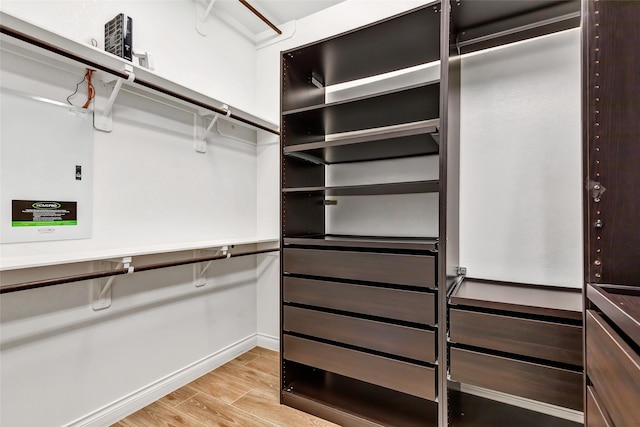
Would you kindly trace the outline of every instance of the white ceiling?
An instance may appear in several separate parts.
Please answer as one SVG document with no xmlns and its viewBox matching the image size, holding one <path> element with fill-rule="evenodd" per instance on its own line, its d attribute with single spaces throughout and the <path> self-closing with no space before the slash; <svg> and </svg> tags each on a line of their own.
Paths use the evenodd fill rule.
<svg viewBox="0 0 640 427">
<path fill-rule="evenodd" d="M 296 20 L 345 1 L 346 0 L 247 0 L 251 5 L 277 26 L 283 24 L 292 20 Z M 255 15 L 238 0 L 216 0 L 213 7 L 213 13 L 220 12 L 232 17 L 253 34 L 259 34 L 270 28 Z M 203 5 L 211 0 L 201 0 Z"/>
</svg>

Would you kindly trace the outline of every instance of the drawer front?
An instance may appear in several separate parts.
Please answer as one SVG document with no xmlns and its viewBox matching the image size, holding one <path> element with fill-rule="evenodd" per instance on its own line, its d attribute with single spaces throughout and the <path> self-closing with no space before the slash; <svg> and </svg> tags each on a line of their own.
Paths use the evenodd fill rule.
<svg viewBox="0 0 640 427">
<path fill-rule="evenodd" d="M 284 271 L 293 274 L 299 274 L 394 284 L 431 288 L 435 287 L 435 261 L 434 256 L 344 251 L 289 248 L 284 250 Z"/>
<path fill-rule="evenodd" d="M 376 287 L 289 277 L 283 277 L 283 298 L 286 302 L 290 302 L 393 319 L 428 325 L 434 325 L 436 321 L 434 294 L 429 293 Z"/>
<path fill-rule="evenodd" d="M 450 329 L 451 341 L 458 343 L 521 355 L 579 366 L 583 366 L 582 335 L 582 328 L 577 326 L 499 315 L 475 312 L 457 309 L 450 309 Z"/>
<path fill-rule="evenodd" d="M 616 426 L 629 426 L 636 425 L 640 419 L 640 357 L 606 322 L 600 315 L 588 309 L 587 314 L 586 336 L 587 340 L 587 374 L 597 391 L 599 398 L 611 419 Z"/>
<path fill-rule="evenodd" d="M 345 348 L 291 336 L 284 334 L 284 358 L 293 361 L 359 380 L 430 400 L 435 400 L 435 368 L 425 367 Z"/>
<path fill-rule="evenodd" d="M 450 360 L 450 375 L 453 380 L 460 382 L 552 404 L 581 411 L 583 406 L 583 383 L 582 374 L 567 370 L 466 350 L 451 347 Z"/>
<path fill-rule="evenodd" d="M 431 363 L 435 362 L 435 335 L 433 331 L 369 320 L 305 309 L 294 307 L 284 307 L 284 330 L 338 342 Z"/>
<path fill-rule="evenodd" d="M 587 385 L 587 400 L 586 423 L 586 427 L 613 427 L 613 424 L 608 420 L 608 416 L 606 415 L 606 411 L 602 405 L 597 393 L 593 387 Z"/>
</svg>

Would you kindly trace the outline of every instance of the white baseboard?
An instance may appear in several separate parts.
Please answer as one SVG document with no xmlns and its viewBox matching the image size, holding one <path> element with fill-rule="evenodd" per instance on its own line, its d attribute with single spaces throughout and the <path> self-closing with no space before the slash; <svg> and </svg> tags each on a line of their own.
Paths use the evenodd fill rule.
<svg viewBox="0 0 640 427">
<path fill-rule="evenodd" d="M 507 394 L 496 391 L 465 384 L 460 384 L 460 391 L 466 393 L 515 406 L 560 418 L 579 423 L 584 423 L 584 416 L 582 412 L 520 397 Z"/>
<path fill-rule="evenodd" d="M 275 337 L 267 334 L 257 333 L 257 345 L 261 347 L 279 352 L 280 348 L 279 337 Z"/>
<path fill-rule="evenodd" d="M 94 412 L 80 418 L 66 425 L 65 427 L 99 427 L 108 426 L 154 402 L 164 396 L 224 364 L 258 345 L 258 336 L 253 334 L 179 370 L 140 389 Z"/>
</svg>

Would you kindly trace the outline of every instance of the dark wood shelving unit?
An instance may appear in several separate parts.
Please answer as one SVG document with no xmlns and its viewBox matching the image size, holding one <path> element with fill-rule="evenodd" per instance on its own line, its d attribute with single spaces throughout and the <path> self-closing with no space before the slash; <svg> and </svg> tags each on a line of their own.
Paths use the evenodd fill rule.
<svg viewBox="0 0 640 427">
<path fill-rule="evenodd" d="M 356 196 L 379 195 L 408 194 L 437 192 L 439 188 L 439 183 L 436 179 L 435 180 L 421 181 L 393 183 L 340 186 L 324 187 L 317 187 L 283 188 L 283 193 L 308 193 L 319 192 L 323 193 L 327 196 Z"/>
<path fill-rule="evenodd" d="M 367 134 L 334 139 L 312 143 L 294 145 L 284 147 L 284 154 L 317 163 L 332 164 L 389 159 L 438 154 L 439 148 L 439 119 L 433 119 L 401 127 L 373 129 Z"/>
<path fill-rule="evenodd" d="M 282 284 L 281 338 L 282 376 L 281 402 L 347 426 L 437 426 L 439 419 L 437 397 L 439 389 L 437 303 L 440 236 L 367 236 L 330 234 L 324 211 L 341 208 L 327 203 L 326 197 L 355 196 L 386 197 L 390 195 L 440 193 L 442 185 L 441 179 L 369 184 L 326 186 L 329 165 L 340 163 L 363 163 L 413 157 L 440 156 L 441 80 L 408 85 L 394 89 L 372 93 L 328 103 L 324 87 L 440 60 L 440 3 L 434 3 L 359 29 L 282 53 Z"/>
</svg>

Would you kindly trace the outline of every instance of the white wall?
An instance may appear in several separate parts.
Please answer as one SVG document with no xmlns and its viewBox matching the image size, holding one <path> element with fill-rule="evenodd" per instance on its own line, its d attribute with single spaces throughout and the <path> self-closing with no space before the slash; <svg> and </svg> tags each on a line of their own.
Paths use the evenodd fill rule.
<svg viewBox="0 0 640 427">
<path fill-rule="evenodd" d="M 0 299 L 0 426 L 106 425 L 213 368 L 256 344 L 257 319 L 256 256 L 214 262 L 208 271 L 206 286 L 194 288 L 192 266 L 158 270 L 115 279 L 111 308 L 93 312 L 89 282 L 82 282 L 3 295 Z M 112 133 L 94 132 L 94 236 L 89 240 L 0 246 L 2 257 L 15 253 L 49 256 L 100 249 L 244 237 L 253 238 L 258 234 L 257 196 L 258 162 L 257 149 L 210 133 L 206 155 L 193 150 L 194 112 L 157 102 L 127 91 L 121 93 L 114 108 L 114 129 Z M 195 4 L 190 1 L 150 1 L 128 2 L 94 1 L 2 1 L 1 9 L 83 42 L 95 36 L 101 44 L 103 23 L 122 11 L 134 17 L 134 44 L 156 53 L 156 73 L 234 106 L 253 110 L 255 98 L 255 48 L 242 37 L 211 16 L 207 23 L 209 35 L 204 39 L 195 32 Z M 63 102 L 84 74 L 82 68 L 74 69 L 59 64 L 58 68 L 2 52 L 1 85 Z M 63 265 L 2 272 L 2 284 L 105 269 L 98 262 Z M 192 252 L 134 257 L 134 266 L 192 256 Z"/>
<path fill-rule="evenodd" d="M 580 31 L 577 29 L 470 55 L 462 59 L 460 225 L 460 259 L 471 277 L 539 284 L 553 284 L 580 289 L 582 280 L 582 241 L 581 100 Z"/>
</svg>

